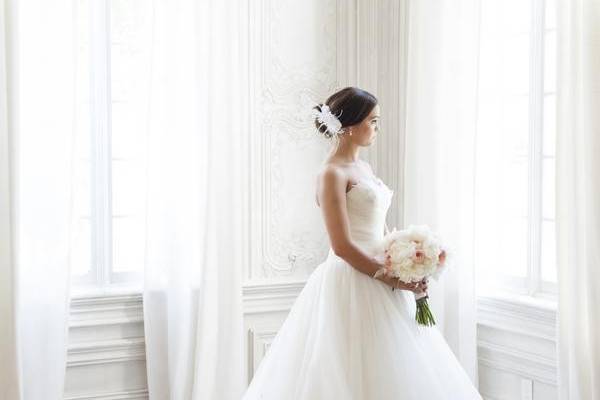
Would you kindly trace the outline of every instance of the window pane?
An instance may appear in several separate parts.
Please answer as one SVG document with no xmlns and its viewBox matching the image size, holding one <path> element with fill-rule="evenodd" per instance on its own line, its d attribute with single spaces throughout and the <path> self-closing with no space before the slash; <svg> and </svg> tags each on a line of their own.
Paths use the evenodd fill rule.
<svg viewBox="0 0 600 400">
<path fill-rule="evenodd" d="M 73 218 L 87 217 L 89 218 L 91 214 L 91 168 L 90 161 L 81 161 L 77 162 L 74 170 L 73 195 Z"/>
<path fill-rule="evenodd" d="M 112 163 L 112 175 L 113 179 L 112 186 L 112 194 L 113 216 L 134 215 L 139 216 L 144 213 L 145 179 L 142 163 L 134 160 L 114 160 Z"/>
<path fill-rule="evenodd" d="M 544 219 L 555 219 L 555 158 L 545 158 L 543 161 L 542 172 L 543 176 L 542 187 L 542 214 Z"/>
<path fill-rule="evenodd" d="M 529 225 L 528 214 L 530 184 L 529 178 L 530 102 L 530 61 L 531 1 L 510 0 L 506 1 L 483 1 L 482 6 L 479 75 L 479 109 L 477 133 L 475 223 L 475 254 L 479 277 L 495 285 L 506 277 L 523 280 L 528 276 L 529 252 Z"/>
<path fill-rule="evenodd" d="M 112 155 L 116 158 L 127 158 L 139 155 L 144 146 L 143 137 L 146 124 L 148 106 L 147 102 L 150 84 L 150 45 L 151 41 L 150 16 L 151 3 L 139 0 L 111 0 L 111 88 L 112 110 Z"/>
<path fill-rule="evenodd" d="M 144 159 L 146 126 L 148 106 L 147 100 L 150 86 L 151 28 L 151 19 L 152 3 L 142 0 L 110 0 L 111 62 L 111 148 L 112 160 L 113 262 L 112 273 L 139 271 L 143 268 L 144 242 L 145 168 Z"/>
<path fill-rule="evenodd" d="M 555 29 L 556 27 L 556 0 L 544 0 L 545 6 L 545 18 L 544 25 L 545 29 Z"/>
<path fill-rule="evenodd" d="M 113 103 L 112 108 L 112 126 L 111 133 L 112 157 L 121 159 L 136 158 L 141 158 L 140 154 L 144 149 L 145 143 L 143 140 L 142 131 L 144 124 L 140 123 L 140 114 L 136 108 L 130 103 Z"/>
<path fill-rule="evenodd" d="M 77 1 L 76 12 L 77 45 L 75 77 L 75 125 L 74 146 L 73 197 L 73 208 L 72 233 L 70 255 L 71 274 L 75 277 L 81 277 L 91 273 L 91 261 L 92 257 L 91 248 L 91 224 L 90 220 L 91 208 L 91 161 L 91 151 L 90 76 L 90 33 L 89 0 Z"/>
<path fill-rule="evenodd" d="M 543 115 L 544 119 L 543 126 L 543 154 L 547 156 L 552 156 L 555 154 L 556 132 L 556 95 L 553 94 L 544 96 Z"/>
<path fill-rule="evenodd" d="M 529 96 L 507 96 L 504 103 L 501 125 L 503 128 L 502 140 L 504 145 L 504 153 L 511 158 L 515 156 L 527 156 L 529 151 Z"/>
<path fill-rule="evenodd" d="M 91 233 L 90 218 L 75 218 L 73 229 L 70 258 L 71 272 L 73 276 L 84 276 L 91 272 Z"/>
<path fill-rule="evenodd" d="M 492 1 L 503 8 L 503 14 L 502 23 L 506 33 L 527 33 L 530 31 L 531 21 L 531 0 L 505 0 L 501 1 Z M 491 14 L 491 17 L 498 19 L 498 14 Z"/>
<path fill-rule="evenodd" d="M 527 94 L 529 90 L 529 80 L 530 12 L 530 5 L 528 1 L 512 0 L 506 2 L 494 1 L 483 1 L 481 15 L 480 50 L 480 87 L 487 88 L 496 87 L 498 91 L 510 94 Z"/>
<path fill-rule="evenodd" d="M 527 239 L 528 233 L 528 223 L 526 218 L 510 218 L 505 221 L 502 226 L 502 234 L 500 250 L 497 254 L 500 262 L 496 270 L 502 274 L 518 277 L 525 277 L 527 269 L 528 247 L 528 243 Z"/>
<path fill-rule="evenodd" d="M 479 267 L 479 276 L 485 280 L 493 280 L 498 276 L 507 275 L 523 278 L 527 276 L 528 245 L 527 194 L 528 188 L 527 159 L 520 158 L 504 161 L 500 158 L 500 152 L 496 150 L 485 154 L 479 150 L 477 170 L 475 224 L 476 236 L 475 240 L 476 262 Z"/>
<path fill-rule="evenodd" d="M 76 106 L 75 127 L 76 131 L 74 143 L 74 150 L 76 153 L 76 159 L 89 161 L 91 158 L 91 125 L 90 102 L 79 102 Z M 88 96 L 89 91 L 79 90 L 78 91 L 86 93 L 80 93 L 79 99 Z M 84 82 L 83 78 L 77 85 L 89 85 L 89 78 Z"/>
<path fill-rule="evenodd" d="M 554 221 L 543 221 L 542 226 L 542 236 L 541 259 L 541 270 L 542 280 L 546 281 L 555 282 L 557 281 L 556 260 L 555 226 Z"/>
<path fill-rule="evenodd" d="M 504 85 L 505 89 L 508 94 L 526 94 L 529 92 L 530 62 L 529 35 L 527 34 L 508 36 L 504 42 L 503 52 L 504 72 Z"/>
<path fill-rule="evenodd" d="M 499 196 L 504 199 L 499 209 L 506 218 L 519 217 L 528 217 L 528 189 L 529 184 L 528 175 L 528 162 L 527 158 L 521 157 L 515 157 L 512 161 L 508 163 L 504 169 L 504 183 L 503 187 L 504 192 Z"/>
<path fill-rule="evenodd" d="M 76 56 L 76 80 L 77 100 L 79 104 L 89 104 L 90 100 L 90 72 L 91 50 L 90 45 L 91 33 L 89 0 L 81 0 L 77 2 L 76 11 L 77 15 L 76 28 L 78 33 L 76 40 L 77 51 Z"/>
<path fill-rule="evenodd" d="M 143 268 L 144 246 L 145 236 L 143 222 L 139 217 L 114 217 L 113 222 L 113 273 L 136 271 L 141 271 Z"/>
<path fill-rule="evenodd" d="M 110 4 L 111 10 L 110 20 L 111 44 L 111 68 L 112 100 L 117 102 L 128 101 L 141 96 L 149 85 L 148 77 L 151 53 L 150 48 L 152 37 L 150 28 L 152 4 L 144 0 L 112 0 Z"/>
<path fill-rule="evenodd" d="M 556 91 L 556 66 L 557 62 L 556 53 L 556 34 L 556 31 L 546 32 L 544 36 L 544 93 L 552 93 Z"/>
</svg>

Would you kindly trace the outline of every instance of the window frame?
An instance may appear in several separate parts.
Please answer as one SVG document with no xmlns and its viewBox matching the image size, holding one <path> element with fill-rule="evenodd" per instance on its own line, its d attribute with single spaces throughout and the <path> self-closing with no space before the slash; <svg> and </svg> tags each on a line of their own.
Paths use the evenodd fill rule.
<svg viewBox="0 0 600 400">
<path fill-rule="evenodd" d="M 529 90 L 527 94 L 529 98 L 529 147 L 526 155 L 528 166 L 528 215 L 523 217 L 527 219 L 527 269 L 525 277 L 519 277 L 507 275 L 499 271 L 495 274 L 497 279 L 494 283 L 486 282 L 480 297 L 487 297 L 488 294 L 500 292 L 512 293 L 515 297 L 524 296 L 552 300 L 556 299 L 557 293 L 557 283 L 550 281 L 542 280 L 542 232 L 543 220 L 556 220 L 543 217 L 543 165 L 544 159 L 555 158 L 544 154 L 543 144 L 544 134 L 544 104 L 547 95 L 555 95 L 555 92 L 547 92 L 544 87 L 545 77 L 545 42 L 546 34 L 556 31 L 556 27 L 546 29 L 546 7 L 551 6 L 550 1 L 542 0 L 530 0 L 531 23 L 529 37 Z"/>
<path fill-rule="evenodd" d="M 111 91 L 112 86 L 111 75 L 111 15 L 110 0 L 96 0 L 88 2 L 89 34 L 89 84 L 90 96 L 89 100 L 90 116 L 89 126 L 90 144 L 89 152 L 90 202 L 90 215 L 77 217 L 89 219 L 91 239 L 90 269 L 87 274 L 71 276 L 72 282 L 78 291 L 94 290 L 113 287 L 138 287 L 143 279 L 143 273 L 138 271 L 114 272 L 113 257 L 113 218 L 127 216 L 113 215 L 113 176 L 112 163 L 116 160 L 112 155 L 112 106 L 114 102 Z"/>
</svg>

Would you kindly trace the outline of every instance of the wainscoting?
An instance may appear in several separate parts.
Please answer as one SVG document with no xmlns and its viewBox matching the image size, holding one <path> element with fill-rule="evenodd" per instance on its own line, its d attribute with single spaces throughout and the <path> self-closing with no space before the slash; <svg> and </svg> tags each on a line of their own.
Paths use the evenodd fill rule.
<svg viewBox="0 0 600 400">
<path fill-rule="evenodd" d="M 478 302 L 478 345 L 479 389 L 486 400 L 549 400 L 558 399 L 557 388 L 557 368 L 556 345 L 556 311 L 549 306 L 527 304 L 522 302 L 485 298 L 480 298 Z"/>
<path fill-rule="evenodd" d="M 105 400 L 148 399 L 147 391 L 142 302 L 141 294 L 121 294 L 104 296 L 75 298 L 72 302 L 65 399 L 72 400 Z M 480 298 L 478 306 L 478 347 L 480 391 L 486 400 L 558 400 L 555 337 L 556 314 L 554 310 L 546 307 L 490 298 Z M 245 347 L 247 366 L 247 382 L 251 380 L 253 374 L 303 286 L 303 281 L 280 283 L 258 283 L 246 285 L 243 289 L 244 319 L 247 336 Z"/>
<path fill-rule="evenodd" d="M 73 400 L 94 399 L 100 400 L 143 399 L 148 398 L 146 376 L 142 296 L 138 293 L 73 298 L 71 305 L 71 310 L 65 391 L 65 399 Z"/>
<path fill-rule="evenodd" d="M 73 298 L 71 307 L 70 329 L 65 396 L 65 400 L 105 400 L 148 399 L 146 376 L 145 349 L 143 323 L 142 294 L 137 293 Z M 247 377 L 249 381 L 290 309 L 292 304 L 304 285 L 303 281 L 280 283 L 246 285 L 243 289 L 243 299 L 245 326 L 247 337 L 245 348 L 247 364 Z"/>
</svg>

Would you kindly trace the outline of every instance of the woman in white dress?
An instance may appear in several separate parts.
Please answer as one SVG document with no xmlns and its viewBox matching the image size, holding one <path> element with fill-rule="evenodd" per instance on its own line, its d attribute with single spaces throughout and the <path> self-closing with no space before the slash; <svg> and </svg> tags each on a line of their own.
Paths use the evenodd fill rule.
<svg viewBox="0 0 600 400">
<path fill-rule="evenodd" d="M 351 87 L 343 89 L 329 97 L 325 103 L 315 107 L 317 131 L 337 142 L 318 176 L 316 202 L 322 211 L 331 246 L 328 256 L 312 273 L 271 345 L 243 398 L 249 400 L 461 400 L 482 399 L 436 327 L 425 327 L 416 324 L 414 294 L 427 290 L 427 281 L 412 284 L 385 277 L 373 278 L 374 273 L 384 266 L 381 240 L 384 235 L 385 219 L 394 192 L 373 174 L 369 164 L 359 159 L 359 148 L 372 144 L 378 132 L 379 107 L 373 95 L 361 89 Z"/>
</svg>

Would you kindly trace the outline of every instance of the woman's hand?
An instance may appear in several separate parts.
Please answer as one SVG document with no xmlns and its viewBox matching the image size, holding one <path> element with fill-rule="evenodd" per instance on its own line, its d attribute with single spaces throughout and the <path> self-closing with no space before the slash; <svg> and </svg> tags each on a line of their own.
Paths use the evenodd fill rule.
<svg viewBox="0 0 600 400">
<path fill-rule="evenodd" d="M 397 278 L 391 277 L 387 275 L 382 275 L 377 278 L 391 287 L 395 289 L 409 290 L 417 294 L 427 291 L 428 285 L 428 279 L 426 278 L 419 282 L 404 282 Z"/>
<path fill-rule="evenodd" d="M 416 295 L 427 291 L 428 285 L 428 278 L 425 278 L 419 282 L 404 282 L 397 278 L 391 277 L 385 274 L 383 274 L 377 278 L 390 286 L 394 289 L 399 289 L 413 291 Z M 388 270 L 391 266 L 391 256 L 385 252 L 385 262 L 381 267 Z M 443 256 L 445 257 L 445 252 L 443 252 Z M 442 254 L 440 254 L 440 258 L 442 258 Z"/>
</svg>

